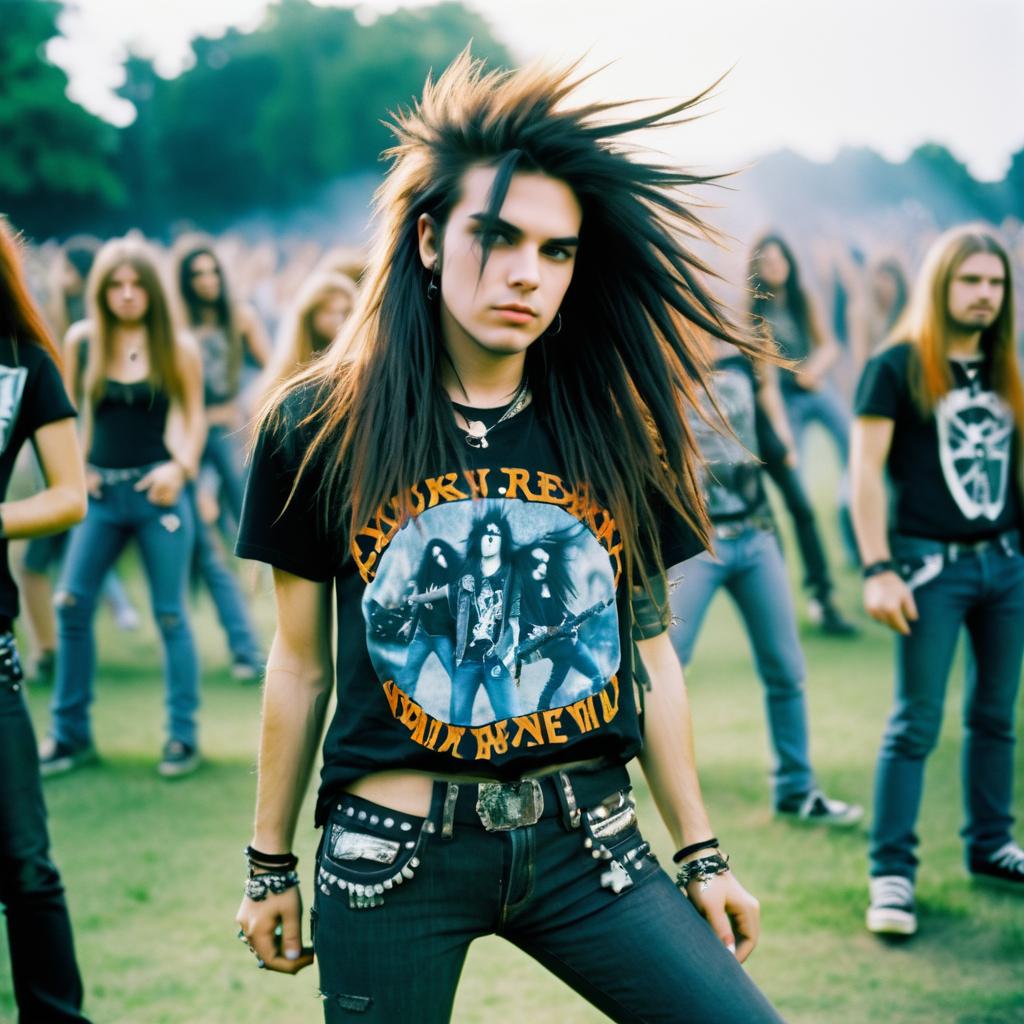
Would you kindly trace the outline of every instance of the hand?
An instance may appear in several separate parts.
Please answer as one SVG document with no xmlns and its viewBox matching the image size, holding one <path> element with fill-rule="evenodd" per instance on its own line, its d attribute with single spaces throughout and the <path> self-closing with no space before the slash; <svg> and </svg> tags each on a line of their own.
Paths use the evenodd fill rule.
<svg viewBox="0 0 1024 1024">
<path fill-rule="evenodd" d="M 186 479 L 184 469 L 175 460 L 159 464 L 138 480 L 134 487 L 137 492 L 146 492 L 147 499 L 155 505 L 162 507 L 172 507 L 177 501 Z"/>
<path fill-rule="evenodd" d="M 797 452 L 795 449 L 791 448 L 786 451 L 784 459 L 784 464 L 789 468 L 795 470 L 799 468 L 799 457 Z"/>
<path fill-rule="evenodd" d="M 863 598 L 864 608 L 871 617 L 903 635 L 910 635 L 910 623 L 916 621 L 919 617 L 911 590 L 895 571 L 887 571 L 871 577 L 864 581 Z"/>
<path fill-rule="evenodd" d="M 90 497 L 97 499 L 102 498 L 102 479 L 99 473 L 95 469 L 87 468 L 85 476 L 87 491 Z"/>
<path fill-rule="evenodd" d="M 821 386 L 821 382 L 815 374 L 801 371 L 795 372 L 795 380 L 799 387 L 808 391 L 818 391 Z"/>
<path fill-rule="evenodd" d="M 301 935 L 302 905 L 299 888 L 295 886 L 279 894 L 270 893 L 263 901 L 255 901 L 245 896 L 235 918 L 252 951 L 265 969 L 293 975 L 311 964 L 314 959 L 312 948 L 303 947 Z"/>
<path fill-rule="evenodd" d="M 702 882 L 694 879 L 687 888 L 688 897 L 726 947 L 734 954 L 740 963 L 744 962 L 753 950 L 758 940 L 760 928 L 760 906 L 758 901 L 742 887 L 730 870 L 712 877 L 708 880 L 707 888 L 702 891 Z"/>
<path fill-rule="evenodd" d="M 203 524 L 211 525 L 217 522 L 220 516 L 220 505 L 216 495 L 202 488 L 197 488 L 197 508 L 200 520 Z"/>
</svg>

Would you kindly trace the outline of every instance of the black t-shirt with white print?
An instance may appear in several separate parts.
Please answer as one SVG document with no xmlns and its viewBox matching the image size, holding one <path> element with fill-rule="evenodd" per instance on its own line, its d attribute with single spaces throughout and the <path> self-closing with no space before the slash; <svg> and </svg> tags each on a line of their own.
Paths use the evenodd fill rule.
<svg viewBox="0 0 1024 1024">
<path fill-rule="evenodd" d="M 318 824 L 338 790 L 366 774 L 387 769 L 412 769 L 449 777 L 513 779 L 562 764 L 598 758 L 622 764 L 639 752 L 641 736 L 631 663 L 631 647 L 621 539 L 610 511 L 565 479 L 555 437 L 533 405 L 489 430 L 487 448 L 466 449 L 466 471 L 440 460 L 435 473 L 409 490 L 414 516 L 402 526 L 392 508 L 383 508 L 347 542 L 344 523 L 327 530 L 316 497 L 317 470 L 304 474 L 289 506 L 282 512 L 313 429 L 299 427 L 310 398 L 300 390 L 285 400 L 281 427 L 261 433 L 254 450 L 236 550 L 240 556 L 260 560 L 314 581 L 335 581 L 338 620 L 337 709 L 325 737 Z M 700 540 L 681 519 L 669 515 L 658 525 L 664 564 L 672 566 L 701 551 Z M 554 664 L 554 658 L 571 660 L 572 668 Z M 562 678 L 553 693 L 545 683 Z"/>
<path fill-rule="evenodd" d="M 46 351 L 37 344 L 0 338 L 0 501 L 5 497 L 17 456 L 23 444 L 40 428 L 52 422 L 75 417 L 76 413 L 66 393 L 58 369 Z M 14 619 L 19 611 L 18 591 L 9 569 L 7 540 L 0 541 L 0 617 Z"/>
<path fill-rule="evenodd" d="M 984 539 L 1020 526 L 1020 502 L 1016 468 L 1020 442 L 1009 405 L 991 389 L 991 367 L 988 359 L 950 360 L 955 386 L 938 403 L 932 416 L 923 417 L 912 397 L 908 373 L 915 351 L 909 342 L 885 348 L 867 363 L 859 383 L 855 404 L 857 415 L 883 417 L 894 421 L 894 431 L 887 466 L 893 497 L 890 526 L 898 533 L 950 542 L 967 542 Z"/>
</svg>

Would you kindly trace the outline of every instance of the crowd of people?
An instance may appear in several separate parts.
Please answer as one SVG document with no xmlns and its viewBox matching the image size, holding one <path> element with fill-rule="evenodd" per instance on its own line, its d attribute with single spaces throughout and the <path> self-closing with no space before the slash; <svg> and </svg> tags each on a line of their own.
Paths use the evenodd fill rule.
<svg viewBox="0 0 1024 1024">
<path fill-rule="evenodd" d="M 264 968 L 292 973 L 308 965 L 292 840 L 336 676 L 339 705 L 323 741 L 314 937 L 327 1019 L 447 1020 L 469 941 L 494 929 L 513 939 L 615 1020 L 669 1020 L 684 999 L 695 1021 L 776 1021 L 781 1019 L 739 966 L 758 940 L 757 903 L 736 880 L 699 796 L 681 668 L 695 661 L 706 611 L 721 588 L 736 602 L 765 694 L 774 813 L 803 824 L 850 829 L 865 817 L 860 804 L 823 792 L 810 762 L 805 660 L 774 509 L 790 516 L 812 623 L 854 652 L 858 630 L 836 599 L 836 571 L 863 573 L 866 612 L 895 631 L 895 701 L 879 752 L 870 832 L 867 928 L 885 936 L 915 933 L 916 824 L 926 759 L 936 743 L 957 636 L 970 638 L 964 754 L 966 867 L 974 877 L 1024 892 L 1024 852 L 1012 836 L 1014 714 L 1024 656 L 1021 462 L 1024 396 L 1017 360 L 1012 246 L 986 225 L 966 225 L 906 247 L 927 250 L 917 274 L 890 249 L 848 261 L 816 290 L 782 229 L 751 238 L 741 307 L 730 314 L 702 283 L 706 268 L 683 243 L 695 215 L 671 191 L 684 180 L 610 144 L 622 126 L 596 127 L 587 114 L 555 110 L 572 84 L 548 72 L 487 75 L 463 56 L 394 127 L 399 143 L 380 200 L 379 241 L 371 252 L 181 234 L 168 249 L 138 236 L 28 247 L 0 229 L 0 490 L 29 439 L 42 476 L 31 496 L 0 505 L 3 539 L 31 538 L 11 573 L 0 558 L 0 860 L 17 999 L 24 1020 L 81 1021 L 82 993 L 59 876 L 50 860 L 40 780 L 96 761 L 90 714 L 104 652 L 93 624 L 102 597 L 120 630 L 139 625 L 118 559 L 134 538 L 165 656 L 166 738 L 156 770 L 170 780 L 200 769 L 201 670 L 189 614 L 190 577 L 209 590 L 236 679 L 264 682 L 257 811 L 238 933 Z M 808 487 L 806 437 L 816 423 L 835 450 L 841 566 L 832 565 Z M 677 850 L 674 885 L 639 832 L 624 764 L 637 755 Z M 273 566 L 278 623 L 268 655 L 232 552 Z M 52 688 L 51 716 L 37 751 L 21 692 L 24 681 Z M 397 939 L 406 951 L 409 985 L 388 986 L 385 953 Z M 28 658 L 23 674 L 11 630 L 19 611 L 17 577 L 24 600 Z M 624 970 L 602 973 L 609 935 L 645 936 L 616 949 Z M 629 124 L 658 128 L 679 108 Z"/>
</svg>

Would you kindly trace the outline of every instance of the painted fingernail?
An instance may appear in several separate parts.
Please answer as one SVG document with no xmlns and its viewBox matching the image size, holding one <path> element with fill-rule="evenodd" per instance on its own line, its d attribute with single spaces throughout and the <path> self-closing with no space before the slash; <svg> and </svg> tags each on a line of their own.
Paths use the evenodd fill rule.
<svg viewBox="0 0 1024 1024">
<path fill-rule="evenodd" d="M 300 951 L 292 949 L 289 949 L 285 951 L 284 955 L 287 960 L 293 961 L 298 959 L 300 955 Z"/>
<path fill-rule="evenodd" d="M 731 943 L 727 945 L 727 949 L 735 956 L 736 952 L 736 945 Z"/>
</svg>

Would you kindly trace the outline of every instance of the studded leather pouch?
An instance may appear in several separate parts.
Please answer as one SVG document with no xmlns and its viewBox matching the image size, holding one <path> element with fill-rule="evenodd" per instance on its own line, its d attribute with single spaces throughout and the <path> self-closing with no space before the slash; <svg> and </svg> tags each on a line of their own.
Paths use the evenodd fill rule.
<svg viewBox="0 0 1024 1024">
<path fill-rule="evenodd" d="M 636 808 L 625 789 L 613 798 L 583 812 L 581 824 L 585 835 L 584 845 L 594 859 L 606 865 L 600 877 L 601 885 L 617 894 L 630 887 L 637 881 L 646 859 L 653 859 L 649 844 L 638 834 Z"/>
</svg>

